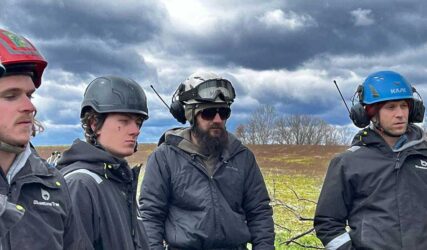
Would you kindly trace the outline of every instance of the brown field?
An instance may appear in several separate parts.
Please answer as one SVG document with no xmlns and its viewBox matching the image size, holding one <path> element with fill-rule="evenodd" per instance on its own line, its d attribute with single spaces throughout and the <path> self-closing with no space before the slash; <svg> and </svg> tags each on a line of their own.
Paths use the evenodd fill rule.
<svg viewBox="0 0 427 250">
<path fill-rule="evenodd" d="M 292 175 L 323 176 L 330 160 L 334 155 L 345 150 L 347 148 L 343 146 L 325 146 L 303 145 L 247 145 L 254 153 L 258 163 L 263 172 Z M 131 166 L 142 162 L 144 165 L 149 155 L 157 145 L 154 144 L 140 144 L 138 152 L 132 156 L 127 158 Z M 37 150 L 43 159 L 49 157 L 52 152 L 56 150 L 63 152 L 68 146 L 42 146 L 37 148 Z"/>
</svg>

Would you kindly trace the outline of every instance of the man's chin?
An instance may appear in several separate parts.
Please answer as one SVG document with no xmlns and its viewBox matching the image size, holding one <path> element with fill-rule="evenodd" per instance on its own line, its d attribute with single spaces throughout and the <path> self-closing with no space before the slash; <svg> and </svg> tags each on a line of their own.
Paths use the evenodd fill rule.
<svg viewBox="0 0 427 250">
<path fill-rule="evenodd" d="M 406 133 L 406 130 L 396 130 L 390 131 L 389 129 L 388 133 L 391 135 L 396 136 L 394 137 L 399 137 Z"/>
<path fill-rule="evenodd" d="M 24 146 L 27 145 L 30 140 L 29 136 L 28 138 L 15 138 L 12 140 L 1 140 L 4 142 L 12 146 L 22 147 L 26 147 Z"/>
<path fill-rule="evenodd" d="M 218 138 L 224 135 L 224 133 L 225 135 L 224 130 L 220 129 L 211 129 L 209 133 L 210 136 L 216 138 Z"/>
</svg>

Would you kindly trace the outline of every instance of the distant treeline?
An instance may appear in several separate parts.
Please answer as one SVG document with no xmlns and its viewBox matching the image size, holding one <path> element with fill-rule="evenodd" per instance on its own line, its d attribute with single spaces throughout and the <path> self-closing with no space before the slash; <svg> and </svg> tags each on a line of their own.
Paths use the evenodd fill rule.
<svg viewBox="0 0 427 250">
<path fill-rule="evenodd" d="M 247 124 L 241 124 L 237 126 L 235 134 L 241 141 L 247 144 L 283 144 L 306 145 L 349 145 L 354 134 L 354 131 L 347 127 L 339 127 L 329 124 L 322 119 L 314 116 L 294 114 L 292 115 L 279 115 L 273 106 L 267 105 L 263 105 L 252 113 Z"/>
</svg>

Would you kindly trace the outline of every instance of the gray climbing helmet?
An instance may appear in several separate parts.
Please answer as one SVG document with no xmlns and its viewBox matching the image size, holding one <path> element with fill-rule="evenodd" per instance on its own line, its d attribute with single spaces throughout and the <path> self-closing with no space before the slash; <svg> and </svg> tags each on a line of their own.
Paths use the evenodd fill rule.
<svg viewBox="0 0 427 250">
<path fill-rule="evenodd" d="M 97 78 L 90 83 L 86 89 L 81 107 L 81 112 L 80 117 L 83 118 L 85 113 L 89 107 L 94 109 L 98 113 L 130 113 L 139 114 L 143 116 L 145 120 L 148 119 L 148 111 L 146 95 L 144 91 L 138 83 L 133 80 L 114 76 L 105 76 Z"/>
</svg>

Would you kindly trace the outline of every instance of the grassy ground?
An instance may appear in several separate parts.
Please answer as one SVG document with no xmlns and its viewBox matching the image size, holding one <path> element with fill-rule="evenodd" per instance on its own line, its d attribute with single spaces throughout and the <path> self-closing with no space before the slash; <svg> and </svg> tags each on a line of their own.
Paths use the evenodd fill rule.
<svg viewBox="0 0 427 250">
<path fill-rule="evenodd" d="M 249 147 L 254 153 L 258 163 L 262 171 L 272 200 L 272 204 L 274 211 L 274 216 L 276 236 L 276 249 L 280 250 L 285 249 L 307 249 L 297 244 L 314 247 L 322 247 L 320 242 L 312 232 L 298 239 L 294 242 L 287 244 L 288 240 L 311 229 L 315 206 L 319 194 L 323 179 L 328 163 L 333 156 L 339 152 L 343 151 L 346 147 L 330 146 L 308 146 L 286 145 L 249 145 Z M 127 159 L 132 166 L 140 163 L 145 164 L 147 157 L 155 148 L 155 144 L 141 144 L 137 153 Z M 38 147 L 39 155 L 46 158 L 55 150 L 64 151 L 67 147 Z"/>
</svg>

